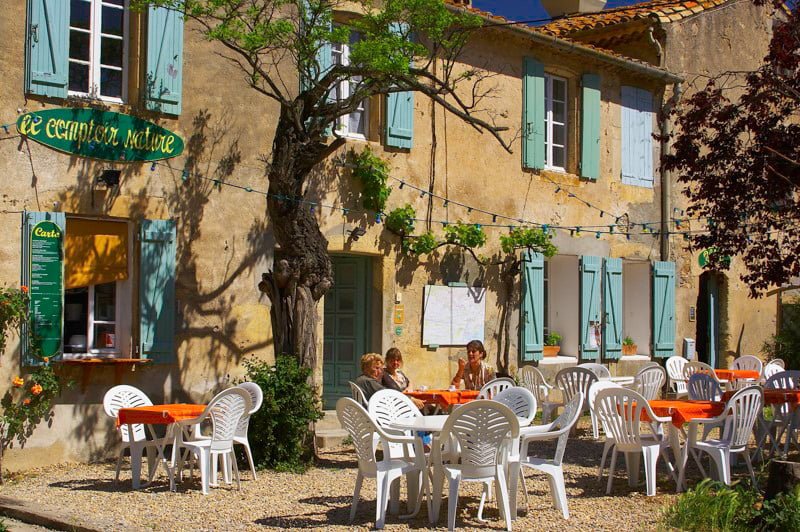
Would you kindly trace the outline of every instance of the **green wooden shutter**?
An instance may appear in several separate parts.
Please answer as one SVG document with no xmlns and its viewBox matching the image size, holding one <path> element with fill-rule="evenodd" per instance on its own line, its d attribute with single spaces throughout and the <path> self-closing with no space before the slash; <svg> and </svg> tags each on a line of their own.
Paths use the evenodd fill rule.
<svg viewBox="0 0 800 532">
<path fill-rule="evenodd" d="M 621 354 L 623 328 L 622 289 L 623 285 L 622 273 L 623 269 L 622 260 L 618 258 L 604 258 L 604 296 L 603 301 L 605 322 L 602 336 L 604 345 L 605 357 L 611 359 L 619 359 Z"/>
<path fill-rule="evenodd" d="M 524 57 L 523 78 L 523 167 L 527 168 L 540 169 L 544 168 L 545 148 L 544 132 L 545 112 L 544 64 L 530 57 Z"/>
<path fill-rule="evenodd" d="M 26 92 L 33 94 L 57 98 L 66 98 L 68 86 L 68 61 L 69 39 L 70 2 L 66 0 L 28 0 L 28 11 L 26 69 Z M 10 48 L 6 53 L 11 53 Z"/>
<path fill-rule="evenodd" d="M 600 295 L 602 258 L 593 256 L 582 256 L 580 260 L 580 290 L 581 294 L 580 305 L 580 356 L 582 360 L 597 360 L 599 353 L 599 345 L 593 347 L 590 335 L 594 333 L 590 322 L 600 323 Z"/>
<path fill-rule="evenodd" d="M 653 356 L 662 358 L 672 356 L 675 352 L 675 262 L 655 262 L 653 266 L 652 290 L 653 344 Z"/>
<path fill-rule="evenodd" d="M 398 148 L 411 149 L 413 144 L 413 126 L 414 104 L 414 95 L 413 91 L 405 91 L 403 92 L 393 93 L 387 94 L 386 103 L 386 145 L 392 147 Z M 391 27 L 392 31 L 397 34 L 403 33 L 405 24 L 393 23 Z"/>
<path fill-rule="evenodd" d="M 520 359 L 524 362 L 543 359 L 544 311 L 544 256 L 540 253 L 532 252 L 527 250 L 522 252 L 522 297 L 520 315 Z"/>
<path fill-rule="evenodd" d="M 581 108 L 582 112 L 581 149 L 581 176 L 595 180 L 599 178 L 600 169 L 600 75 L 587 73 L 582 76 L 582 103 Z"/>
<path fill-rule="evenodd" d="M 147 33 L 147 66 L 145 84 L 145 102 L 147 109 L 171 115 L 179 115 L 181 111 L 182 97 L 182 89 L 183 35 L 184 21 L 183 14 L 178 11 L 161 7 L 150 6 L 148 10 Z"/>
<path fill-rule="evenodd" d="M 175 359 L 175 335 L 176 311 L 175 286 L 176 229 L 174 220 L 143 220 L 140 229 L 139 306 L 140 332 L 140 357 L 154 360 L 155 363 L 172 363 Z"/>
<path fill-rule="evenodd" d="M 37 223 L 44 221 L 51 221 L 60 227 L 62 232 L 66 232 L 66 221 L 65 214 L 61 212 L 32 212 L 24 211 L 22 215 L 22 234 L 21 239 L 22 243 L 21 262 L 21 285 L 31 287 L 30 241 L 31 231 Z M 22 366 L 28 366 L 41 365 L 42 361 L 29 350 L 27 324 L 24 324 L 22 329 L 21 344 Z M 59 357 L 63 352 L 63 338 L 60 346 L 54 356 Z M 54 303 L 61 305 L 63 315 L 63 272 L 62 274 L 62 300 Z M 59 329 L 63 331 L 63 317 L 62 322 L 57 324 Z M 54 353 L 44 353 L 49 356 Z"/>
</svg>

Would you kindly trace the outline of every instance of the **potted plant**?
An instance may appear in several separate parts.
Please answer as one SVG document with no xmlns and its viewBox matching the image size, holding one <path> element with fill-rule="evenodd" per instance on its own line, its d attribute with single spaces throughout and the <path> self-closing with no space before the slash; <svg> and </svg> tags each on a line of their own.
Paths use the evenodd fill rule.
<svg viewBox="0 0 800 532">
<path fill-rule="evenodd" d="M 622 355 L 636 355 L 638 351 L 636 345 L 633 340 L 630 336 L 626 336 L 622 342 Z"/>
<path fill-rule="evenodd" d="M 553 357 L 557 356 L 560 351 L 560 347 L 559 344 L 562 339 L 561 335 L 554 331 L 550 331 L 546 336 L 544 340 L 543 355 L 545 357 Z"/>
</svg>

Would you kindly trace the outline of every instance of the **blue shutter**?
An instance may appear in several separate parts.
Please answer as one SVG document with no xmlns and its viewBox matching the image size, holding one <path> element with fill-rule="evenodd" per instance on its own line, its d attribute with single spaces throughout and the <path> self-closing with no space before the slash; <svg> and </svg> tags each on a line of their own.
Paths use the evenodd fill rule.
<svg viewBox="0 0 800 532">
<path fill-rule="evenodd" d="M 600 86 L 600 76 L 596 74 L 584 74 L 582 78 L 582 98 L 581 113 L 582 119 L 581 142 L 581 177 L 597 180 L 600 173 L 600 107 L 601 103 Z"/>
<path fill-rule="evenodd" d="M 662 358 L 671 356 L 675 354 L 675 286 L 676 282 L 675 275 L 675 262 L 655 262 L 653 267 L 652 290 L 653 344 L 653 356 Z"/>
<path fill-rule="evenodd" d="M 66 0 L 28 0 L 28 11 L 26 69 L 26 92 L 33 94 L 57 98 L 66 98 L 68 85 L 68 65 L 70 2 Z M 11 54 L 11 48 L 4 53 Z"/>
<path fill-rule="evenodd" d="M 183 30 L 184 26 L 183 14 L 178 11 L 161 7 L 150 6 L 148 10 L 147 33 L 147 66 L 145 82 L 145 103 L 148 110 L 174 115 L 179 115 L 181 111 L 182 97 Z"/>
<path fill-rule="evenodd" d="M 581 294 L 580 305 L 580 356 L 582 360 L 598 360 L 599 346 L 592 347 L 592 342 L 590 336 L 593 332 L 591 321 L 600 324 L 600 295 L 602 258 L 593 256 L 582 256 L 580 260 L 580 290 Z"/>
<path fill-rule="evenodd" d="M 545 150 L 545 139 L 544 135 L 545 115 L 544 64 L 530 57 L 524 57 L 523 78 L 523 167 L 527 168 L 540 169 L 544 168 Z"/>
<path fill-rule="evenodd" d="M 527 250 L 522 252 L 522 298 L 520 314 L 520 359 L 524 362 L 543 359 L 544 307 L 544 258 L 542 254 Z"/>
<path fill-rule="evenodd" d="M 66 230 L 66 223 L 65 214 L 61 212 L 32 212 L 24 211 L 22 214 L 22 232 L 21 239 L 22 243 L 21 262 L 21 284 L 29 287 L 31 286 L 30 241 L 31 231 L 36 224 L 43 221 L 49 221 L 54 223 L 59 226 L 64 234 Z M 21 339 L 21 344 L 22 366 L 34 366 L 41 365 L 42 361 L 36 356 L 29 352 L 27 324 L 23 324 Z M 63 274 L 62 277 L 62 297 L 61 306 L 63 310 Z M 59 357 L 63 350 L 63 344 L 58 353 Z"/>
<path fill-rule="evenodd" d="M 175 283 L 176 231 L 175 222 L 171 220 L 143 220 L 140 229 L 139 308 L 140 330 L 140 357 L 154 360 L 155 363 L 170 363 L 175 361 L 175 334 L 176 312 Z"/>
<path fill-rule="evenodd" d="M 622 183 L 653 188 L 653 147 L 652 143 L 653 101 L 652 94 L 645 90 L 633 87 L 623 86 L 621 91 L 622 105 Z"/>
<path fill-rule="evenodd" d="M 386 103 L 387 109 L 386 132 L 386 145 L 391 147 L 408 149 L 412 148 L 413 142 L 413 130 L 414 96 L 413 91 L 404 91 L 406 92 L 392 93 L 387 95 Z M 403 25 L 397 23 L 393 23 L 391 28 L 394 33 L 403 33 Z"/>
<path fill-rule="evenodd" d="M 604 327 L 602 336 L 604 345 L 605 357 L 611 359 L 619 359 L 621 354 L 623 327 L 622 297 L 623 283 L 622 275 L 623 269 L 622 260 L 618 258 L 605 258 L 604 263 L 604 296 L 603 300 L 604 308 Z"/>
</svg>

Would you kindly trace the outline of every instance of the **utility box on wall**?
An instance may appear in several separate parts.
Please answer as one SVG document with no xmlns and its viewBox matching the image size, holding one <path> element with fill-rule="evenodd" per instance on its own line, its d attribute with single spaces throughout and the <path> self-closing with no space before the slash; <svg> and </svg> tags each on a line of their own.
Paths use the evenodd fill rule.
<svg viewBox="0 0 800 532">
<path fill-rule="evenodd" d="M 696 356 L 696 343 L 694 339 L 690 338 L 684 338 L 683 347 L 683 355 L 685 359 L 691 360 L 695 360 Z"/>
</svg>

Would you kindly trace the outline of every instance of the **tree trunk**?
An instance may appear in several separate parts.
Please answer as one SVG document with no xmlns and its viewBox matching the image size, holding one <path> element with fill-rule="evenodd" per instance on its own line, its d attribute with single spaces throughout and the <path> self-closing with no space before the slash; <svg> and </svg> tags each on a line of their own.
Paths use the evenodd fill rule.
<svg viewBox="0 0 800 532">
<path fill-rule="evenodd" d="M 501 308 L 501 322 L 500 326 L 501 338 L 499 345 L 501 348 L 498 354 L 498 372 L 506 375 L 510 375 L 510 358 L 511 336 L 512 332 L 510 319 L 512 309 L 518 308 L 515 287 L 517 276 L 519 272 L 519 262 L 514 258 L 509 256 L 500 266 L 501 270 L 500 275 L 505 291 L 504 303 Z"/>
<path fill-rule="evenodd" d="M 765 494 L 765 498 L 770 499 L 774 498 L 777 494 L 790 492 L 796 485 L 800 484 L 800 463 L 777 460 L 772 460 L 769 465 L 769 472 Z"/>
<path fill-rule="evenodd" d="M 305 140 L 302 133 L 297 131 L 288 109 L 282 109 L 274 140 L 272 162 L 269 172 L 268 212 L 276 241 L 273 270 L 263 274 L 259 289 L 270 298 L 275 355 L 293 354 L 302 366 L 316 370 L 316 355 L 317 303 L 333 284 L 331 261 L 327 251 L 328 242 L 321 232 L 316 218 L 308 204 L 302 203 L 309 174 L 326 149 L 326 144 Z"/>
</svg>

